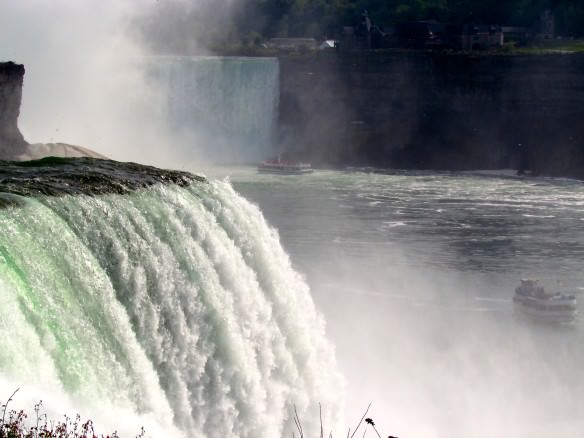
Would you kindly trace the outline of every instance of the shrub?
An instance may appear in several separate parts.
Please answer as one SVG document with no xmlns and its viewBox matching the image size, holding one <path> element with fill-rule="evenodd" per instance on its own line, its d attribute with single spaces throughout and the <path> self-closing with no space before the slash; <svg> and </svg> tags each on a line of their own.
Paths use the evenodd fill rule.
<svg viewBox="0 0 584 438">
<path fill-rule="evenodd" d="M 0 411 L 2 415 L 0 422 L 0 438 L 120 438 L 115 430 L 112 434 L 102 435 L 104 434 L 97 435 L 92 420 L 87 420 L 82 422 L 78 413 L 73 420 L 69 416 L 64 416 L 63 420 L 54 422 L 49 420 L 46 414 L 41 414 L 42 400 L 35 405 L 34 409 L 36 416 L 34 426 L 27 421 L 28 415 L 24 410 L 8 410 L 8 405 L 12 400 L 18 389 L 9 397 L 8 401 L 0 406 Z M 145 433 L 143 427 L 136 438 L 143 438 Z"/>
</svg>

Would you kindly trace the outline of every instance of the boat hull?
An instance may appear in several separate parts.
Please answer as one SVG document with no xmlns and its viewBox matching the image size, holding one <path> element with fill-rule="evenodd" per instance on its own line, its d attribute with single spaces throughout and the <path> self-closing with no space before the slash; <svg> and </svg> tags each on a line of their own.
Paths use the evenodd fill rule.
<svg viewBox="0 0 584 438">
<path fill-rule="evenodd" d="M 514 312 L 516 315 L 526 317 L 532 320 L 541 322 L 562 324 L 574 322 L 577 316 L 577 308 L 570 306 L 565 306 L 565 308 L 555 308 L 544 305 L 531 302 L 527 302 L 520 300 L 514 300 Z"/>
<path fill-rule="evenodd" d="M 513 297 L 514 309 L 515 314 L 527 317 L 534 320 L 552 323 L 570 323 L 576 320 L 577 312 L 577 301 L 575 295 L 561 292 L 547 293 L 544 288 L 536 279 L 524 279 L 520 279 L 520 285 L 515 289 L 515 293 Z"/>
<path fill-rule="evenodd" d="M 311 167 L 299 166 L 286 166 L 264 165 L 260 165 L 257 169 L 259 173 L 268 174 L 291 175 L 299 175 L 311 173 L 314 171 Z"/>
</svg>

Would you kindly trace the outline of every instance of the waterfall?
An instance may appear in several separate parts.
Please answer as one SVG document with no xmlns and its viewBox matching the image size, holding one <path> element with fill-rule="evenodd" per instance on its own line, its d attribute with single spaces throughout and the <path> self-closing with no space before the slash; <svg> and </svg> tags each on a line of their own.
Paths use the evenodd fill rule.
<svg viewBox="0 0 584 438">
<path fill-rule="evenodd" d="M 165 97 L 168 122 L 172 129 L 188 143 L 187 147 L 196 148 L 206 159 L 223 163 L 255 163 L 274 153 L 274 133 L 279 101 L 279 64 L 277 58 L 269 58 L 157 56 L 148 60 L 146 69 L 151 84 Z"/>
<path fill-rule="evenodd" d="M 335 364 L 334 351 L 325 336 L 324 323 L 301 276 L 294 271 L 274 229 L 267 224 L 258 208 L 237 194 L 227 181 L 194 182 L 184 186 L 156 183 L 128 194 L 70 195 L 28 197 L 3 193 L 0 213 L 0 397 L 7 398 L 17 387 L 43 395 L 44 406 L 60 416 L 73 406 L 91 414 L 96 423 L 110 411 L 112 426 L 123 432 L 124 423 L 145 426 L 147 434 L 163 431 L 161 436 L 236 437 L 290 437 L 294 405 L 307 428 L 314 421 L 313 435 L 317 435 L 320 402 L 326 428 L 338 422 L 343 385 Z M 136 434 L 140 429 L 124 431 Z"/>
</svg>

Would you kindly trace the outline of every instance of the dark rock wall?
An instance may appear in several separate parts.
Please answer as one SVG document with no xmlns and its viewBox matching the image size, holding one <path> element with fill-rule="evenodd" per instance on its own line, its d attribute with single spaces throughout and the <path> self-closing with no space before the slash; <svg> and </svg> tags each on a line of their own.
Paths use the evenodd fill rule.
<svg viewBox="0 0 584 438">
<path fill-rule="evenodd" d="M 313 55 L 280 57 L 281 87 L 279 122 L 282 146 L 294 157 L 318 164 L 345 165 L 370 165 L 384 167 L 451 170 L 511 168 L 553 175 L 584 177 L 584 55 L 499 55 L 437 54 L 418 52 L 375 52 L 339 53 L 330 52 Z"/>
<path fill-rule="evenodd" d="M 85 147 L 61 143 L 40 143 L 30 144 L 26 142 L 18 128 L 17 122 L 21 106 L 23 81 L 25 70 L 24 66 L 10 62 L 0 63 L 0 160 L 13 160 L 18 161 L 39 159 L 50 156 L 63 157 L 80 157 L 107 158 L 102 155 Z"/>
<path fill-rule="evenodd" d="M 5 63 L 0 63 L 0 158 L 13 155 L 23 148 L 27 144 L 24 139 L 18 128 L 17 121 L 19 115 L 22 95 L 23 78 L 25 71 L 24 66 L 10 62 Z"/>
</svg>

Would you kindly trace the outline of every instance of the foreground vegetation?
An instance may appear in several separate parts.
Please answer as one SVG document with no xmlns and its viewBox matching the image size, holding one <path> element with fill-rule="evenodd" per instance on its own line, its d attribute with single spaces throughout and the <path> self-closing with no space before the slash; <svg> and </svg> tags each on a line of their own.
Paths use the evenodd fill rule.
<svg viewBox="0 0 584 438">
<path fill-rule="evenodd" d="M 370 403 L 354 429 L 349 428 L 347 434 L 347 438 L 354 438 L 358 431 L 363 425 L 363 438 L 366 436 L 368 429 L 372 429 L 378 438 L 381 438 L 381 436 L 375 425 L 375 423 L 372 418 L 366 418 L 372 403 Z M 294 407 L 294 422 L 300 438 L 305 438 L 305 437 L 301 422 L 296 410 L 296 407 Z M 324 438 L 324 429 L 322 419 L 322 409 L 319 414 L 320 414 L 320 433 L 319 438 Z M 398 437 L 390 435 L 386 438 L 398 438 Z M 327 437 L 332 438 L 332 432 Z M 293 432 L 293 438 L 296 438 L 296 436 Z M 319 406 L 320 409 L 320 403 Z"/>
<path fill-rule="evenodd" d="M 48 419 L 46 414 L 41 414 L 42 402 L 37 403 L 34 408 L 35 413 L 35 417 L 32 421 L 28 419 L 28 414 L 23 410 L 10 410 L 9 405 L 18 390 L 16 390 L 10 397 L 7 402 L 0 405 L 0 438 L 118 438 L 117 432 L 105 435 L 98 435 L 95 431 L 92 420 L 82 421 L 79 415 L 72 419 L 66 416 L 60 421 L 53 421 Z M 136 438 L 143 438 L 145 432 L 143 428 Z"/>
<path fill-rule="evenodd" d="M 119 438 L 116 431 L 108 435 L 96 434 L 92 420 L 81 421 L 79 414 L 73 419 L 66 416 L 60 421 L 52 421 L 48 419 L 46 414 L 41 414 L 42 402 L 37 403 L 34 408 L 35 416 L 34 421 L 30 421 L 24 410 L 10 410 L 9 405 L 18 389 L 9 397 L 7 402 L 0 405 L 0 438 Z M 354 438 L 357 432 L 362 428 L 364 437 L 366 436 L 368 429 L 372 429 L 378 438 L 382 438 L 372 418 L 366 418 L 371 406 L 371 402 L 354 429 L 347 432 L 347 438 Z M 295 406 L 294 408 L 294 421 L 299 438 L 305 438 L 303 427 Z M 322 421 L 322 410 L 320 416 L 320 438 L 324 438 L 324 427 Z M 142 429 L 136 438 L 144 438 L 146 430 Z M 333 438 L 332 431 L 327 438 Z M 391 435 L 387 438 L 399 438 Z M 293 438 L 297 435 L 293 433 Z"/>
</svg>

